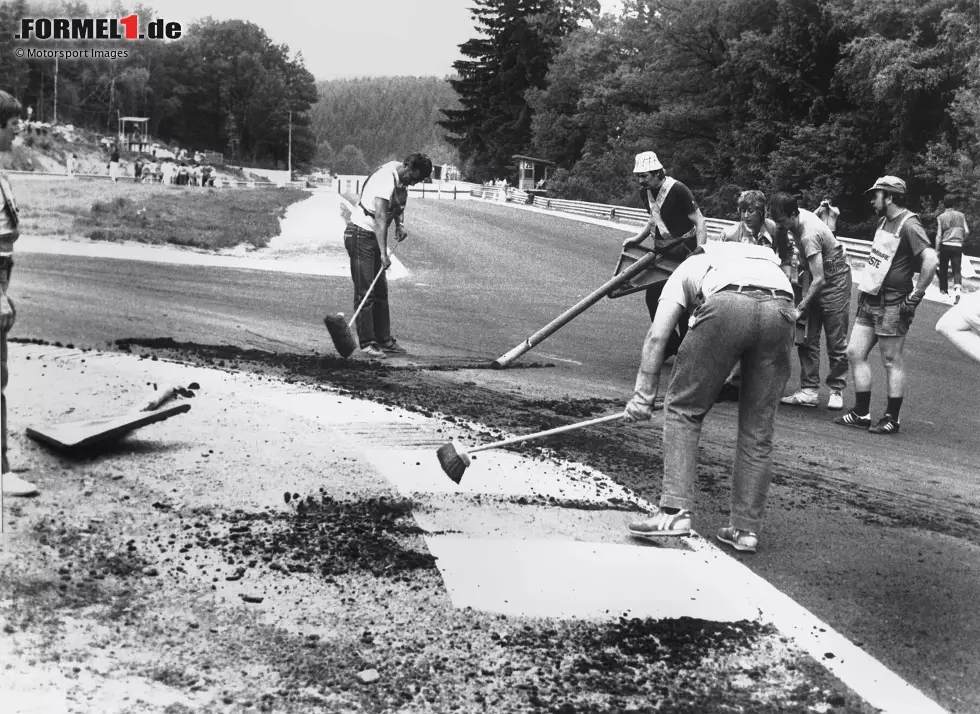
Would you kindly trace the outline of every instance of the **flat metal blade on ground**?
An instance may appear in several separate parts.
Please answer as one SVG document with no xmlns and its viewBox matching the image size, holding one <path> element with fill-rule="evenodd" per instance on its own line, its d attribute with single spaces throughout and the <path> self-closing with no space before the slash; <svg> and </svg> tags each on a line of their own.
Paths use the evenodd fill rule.
<svg viewBox="0 0 980 714">
<path fill-rule="evenodd" d="M 96 419 L 80 420 L 50 424 L 34 427 L 26 427 L 27 436 L 61 450 L 78 449 L 117 439 L 141 427 L 165 420 L 190 410 L 191 405 L 186 403 L 159 409 L 151 412 L 131 411 L 124 414 Z"/>
</svg>

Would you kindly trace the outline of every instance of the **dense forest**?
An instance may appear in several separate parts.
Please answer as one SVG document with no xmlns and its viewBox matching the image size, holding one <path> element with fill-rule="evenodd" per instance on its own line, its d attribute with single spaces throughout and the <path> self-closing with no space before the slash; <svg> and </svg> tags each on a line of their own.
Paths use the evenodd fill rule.
<svg viewBox="0 0 980 714">
<path fill-rule="evenodd" d="M 317 82 L 318 100 L 310 114 L 312 128 L 318 139 L 316 164 L 330 167 L 336 173 L 363 174 L 384 161 L 403 158 L 414 151 L 421 151 L 429 155 L 435 164 L 457 164 L 456 151 L 443 139 L 444 132 L 437 124 L 441 109 L 455 107 L 458 99 L 447 80 L 433 77 L 383 77 Z"/>
<path fill-rule="evenodd" d="M 693 188 L 706 215 L 733 217 L 738 193 L 745 188 L 798 192 L 812 209 L 827 194 L 842 208 L 843 231 L 862 233 L 872 217 L 863 192 L 881 174 L 896 174 L 907 180 L 915 207 L 930 219 L 943 200 L 959 202 L 972 216 L 980 216 L 980 23 L 977 0 L 625 0 L 620 14 L 600 17 L 588 3 L 569 0 L 473 0 L 475 37 L 456 66 L 462 78 L 454 84 L 469 112 L 450 112 L 445 123 L 471 174 L 492 175 L 507 171 L 515 130 L 527 128 L 522 152 L 556 161 L 560 169 L 549 187 L 556 194 L 575 199 L 637 205 L 638 196 L 630 174 L 635 152 L 655 149 L 671 174 Z M 541 42 L 541 27 L 565 28 L 557 45 Z M 513 94 L 500 77 L 533 78 Z M 579 19 L 574 28 L 560 22 L 571 13 Z"/>
<path fill-rule="evenodd" d="M 128 56 L 111 59 L 64 60 L 19 58 L 14 50 L 44 45 L 17 42 L 9 29 L 19 27 L 21 17 L 92 17 L 93 13 L 84 2 L 38 3 L 17 0 L 0 2 L 0 78 L 0 85 L 33 111 L 34 121 L 71 124 L 115 135 L 122 116 L 148 117 L 150 135 L 188 149 L 219 151 L 234 160 L 285 165 L 291 137 L 293 162 L 312 160 L 317 144 L 309 125 L 309 110 L 316 100 L 315 79 L 304 67 L 301 54 L 292 55 L 288 47 L 274 44 L 260 27 L 240 20 L 218 21 L 208 18 L 185 29 L 181 38 L 170 42 L 132 41 L 121 43 Z M 124 17 L 132 10 L 117 3 L 109 11 L 109 16 Z M 69 49 L 70 44 L 58 41 L 47 49 Z M 141 21 L 154 15 L 145 8 L 138 8 Z"/>
</svg>

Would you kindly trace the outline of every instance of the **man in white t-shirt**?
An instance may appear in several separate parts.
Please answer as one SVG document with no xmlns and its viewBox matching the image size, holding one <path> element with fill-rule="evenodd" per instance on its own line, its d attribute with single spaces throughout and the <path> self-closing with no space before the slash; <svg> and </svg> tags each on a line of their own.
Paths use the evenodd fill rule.
<svg viewBox="0 0 980 714">
<path fill-rule="evenodd" d="M 688 535 L 692 527 L 698 452 L 702 423 L 736 362 L 742 365 L 737 444 L 734 464 L 730 525 L 718 531 L 717 539 L 741 551 L 754 552 L 758 543 L 772 470 L 774 421 L 782 392 L 791 372 L 791 359 L 797 315 L 791 285 L 780 265 L 779 257 L 770 247 L 736 242 L 709 242 L 682 263 L 666 282 L 652 326 L 644 342 L 634 393 L 624 411 L 624 421 L 650 420 L 668 340 L 677 323 L 690 313 L 688 332 L 677 353 L 664 402 L 664 477 L 660 506 L 649 517 L 629 524 L 630 534 L 643 538 Z"/>
<path fill-rule="evenodd" d="M 362 189 L 360 199 L 353 209 L 344 234 L 344 243 L 350 258 L 351 274 L 354 286 L 354 309 L 367 297 L 355 323 L 360 348 L 367 357 L 385 358 L 387 354 L 404 354 L 404 350 L 391 335 L 387 279 L 382 273 L 368 296 L 368 290 L 377 275 L 391 266 L 388 245 L 388 233 L 391 223 L 395 224 L 397 242 L 408 236 L 404 231 L 403 216 L 407 200 L 407 188 L 428 178 L 433 170 L 431 160 L 423 154 L 413 153 L 402 162 L 394 161 L 382 165 L 367 178 Z"/>
</svg>

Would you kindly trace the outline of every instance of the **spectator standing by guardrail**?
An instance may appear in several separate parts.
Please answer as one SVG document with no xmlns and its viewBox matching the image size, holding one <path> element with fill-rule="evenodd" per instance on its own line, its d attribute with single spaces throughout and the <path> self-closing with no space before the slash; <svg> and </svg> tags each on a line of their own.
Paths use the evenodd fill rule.
<svg viewBox="0 0 980 714">
<path fill-rule="evenodd" d="M 111 152 L 108 167 L 110 179 L 114 182 L 118 179 L 120 167 L 120 154 L 118 144 L 115 144 Z"/>
<path fill-rule="evenodd" d="M 852 283 L 851 270 L 841 245 L 829 228 L 815 213 L 799 208 L 796 198 L 784 193 L 776 193 L 771 201 L 771 214 L 777 225 L 793 237 L 800 260 L 803 294 L 797 308 L 799 315 L 806 320 L 805 336 L 798 349 L 801 366 L 801 389 L 782 399 L 782 403 L 797 406 L 816 407 L 819 403 L 820 336 L 822 330 L 826 338 L 829 366 L 826 382 L 831 391 L 827 405 L 830 410 L 843 410 L 843 390 L 846 385 L 845 376 L 848 372 L 847 344 Z"/>
<path fill-rule="evenodd" d="M 77 165 L 77 155 L 73 153 L 69 154 L 66 160 L 66 172 L 69 176 L 73 176 L 75 173 Z"/>
<path fill-rule="evenodd" d="M 2 413 L 2 465 L 0 478 L 3 494 L 22 496 L 35 495 L 38 491 L 35 485 L 14 475 L 11 471 L 8 456 L 8 442 L 5 393 L 8 380 L 8 358 L 7 335 L 16 320 L 16 309 L 8 294 L 13 265 L 13 254 L 14 244 L 19 236 L 19 213 L 12 189 L 6 175 L 0 170 L 0 409 Z M 0 90 L 0 152 L 9 152 L 18 131 L 22 107 L 19 101 L 5 91 Z"/>
<path fill-rule="evenodd" d="M 648 236 L 653 235 L 655 250 L 682 260 L 707 241 L 707 229 L 705 220 L 689 188 L 682 183 L 666 175 L 665 170 L 654 151 L 647 151 L 636 154 L 633 172 L 639 181 L 642 198 L 651 217 L 643 229 L 623 242 L 624 247 L 641 244 Z M 666 282 L 659 282 L 646 289 L 646 304 L 652 322 L 656 314 L 657 306 Z M 667 346 L 667 357 L 675 355 L 687 330 L 686 322 L 680 321 L 677 332 Z"/>
<path fill-rule="evenodd" d="M 866 193 L 872 194 L 871 201 L 879 219 L 867 262 L 860 279 L 857 313 L 847 350 L 856 394 L 855 407 L 834 421 L 839 424 L 864 429 L 877 434 L 897 434 L 900 427 L 900 414 L 905 386 L 904 343 L 917 307 L 936 273 L 938 258 L 919 218 L 907 208 L 907 188 L 903 179 L 887 175 L 879 178 Z M 870 416 L 871 374 L 868 357 L 877 343 L 886 374 L 887 404 L 885 415 L 873 425 Z M 913 276 L 918 268 L 918 282 L 913 286 Z"/>
<path fill-rule="evenodd" d="M 948 273 L 951 263 L 952 269 L 954 286 L 953 291 L 955 304 L 959 302 L 962 294 L 962 270 L 963 248 L 964 241 L 969 235 L 969 228 L 964 214 L 952 207 L 955 198 L 947 197 L 944 201 L 947 209 L 937 217 L 936 248 L 939 255 L 939 286 L 941 294 L 948 297 Z"/>
<path fill-rule="evenodd" d="M 814 214 L 823 221 L 834 236 L 836 236 L 836 225 L 841 211 L 837 207 L 833 206 L 829 197 L 825 197 L 821 202 L 817 209 L 815 209 Z"/>
</svg>

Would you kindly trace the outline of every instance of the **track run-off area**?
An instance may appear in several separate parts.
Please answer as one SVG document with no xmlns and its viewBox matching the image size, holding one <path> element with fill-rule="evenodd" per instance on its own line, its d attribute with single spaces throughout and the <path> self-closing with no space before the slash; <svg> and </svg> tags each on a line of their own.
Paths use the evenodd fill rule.
<svg viewBox="0 0 980 714">
<path fill-rule="evenodd" d="M 980 481 L 977 477 L 980 372 L 932 330 L 947 305 L 927 301 L 918 310 L 906 347 L 908 382 L 900 436 L 874 436 L 834 425 L 827 409 L 779 408 L 776 464 L 767 520 L 757 555 L 732 555 L 713 546 L 710 535 L 727 523 L 728 477 L 734 444 L 736 405 L 721 403 L 706 418 L 694 526 L 701 535 L 657 547 L 629 540 L 624 527 L 636 508 L 658 500 L 661 474 L 660 424 L 603 426 L 522 449 L 481 453 L 457 488 L 438 468 L 434 451 L 448 436 L 434 414 L 457 418 L 470 445 L 622 409 L 631 391 L 643 338 L 649 324 L 642 293 L 601 301 L 507 369 L 491 371 L 488 364 L 607 280 L 617 264 L 623 231 L 569 217 L 479 201 L 410 199 L 406 221 L 410 239 L 400 247 L 391 285 L 393 332 L 410 352 L 376 369 L 356 357 L 347 373 L 337 364 L 321 317 L 353 307 L 335 195 L 321 190 L 286 214 L 284 237 L 262 255 L 203 256 L 186 252 L 46 240 L 21 239 L 12 291 L 20 312 L 13 337 L 112 352 L 125 339 L 131 351 L 213 367 L 284 371 L 295 380 L 321 380 L 355 401 L 327 414 L 311 395 L 282 397 L 276 407 L 354 440 L 358 457 L 403 497 L 422 497 L 415 518 L 436 561 L 454 607 L 544 618 L 693 617 L 719 622 L 758 621 L 771 624 L 873 707 L 895 712 L 980 711 Z M 879 363 L 874 369 L 873 412 L 884 411 L 884 375 Z M 548 506 L 561 501 L 591 505 L 574 509 Z M 786 392 L 799 385 L 797 364 Z M 14 344 L 13 359 L 22 351 L 39 347 Z M 485 510 L 477 497 L 499 504 Z"/>
</svg>

